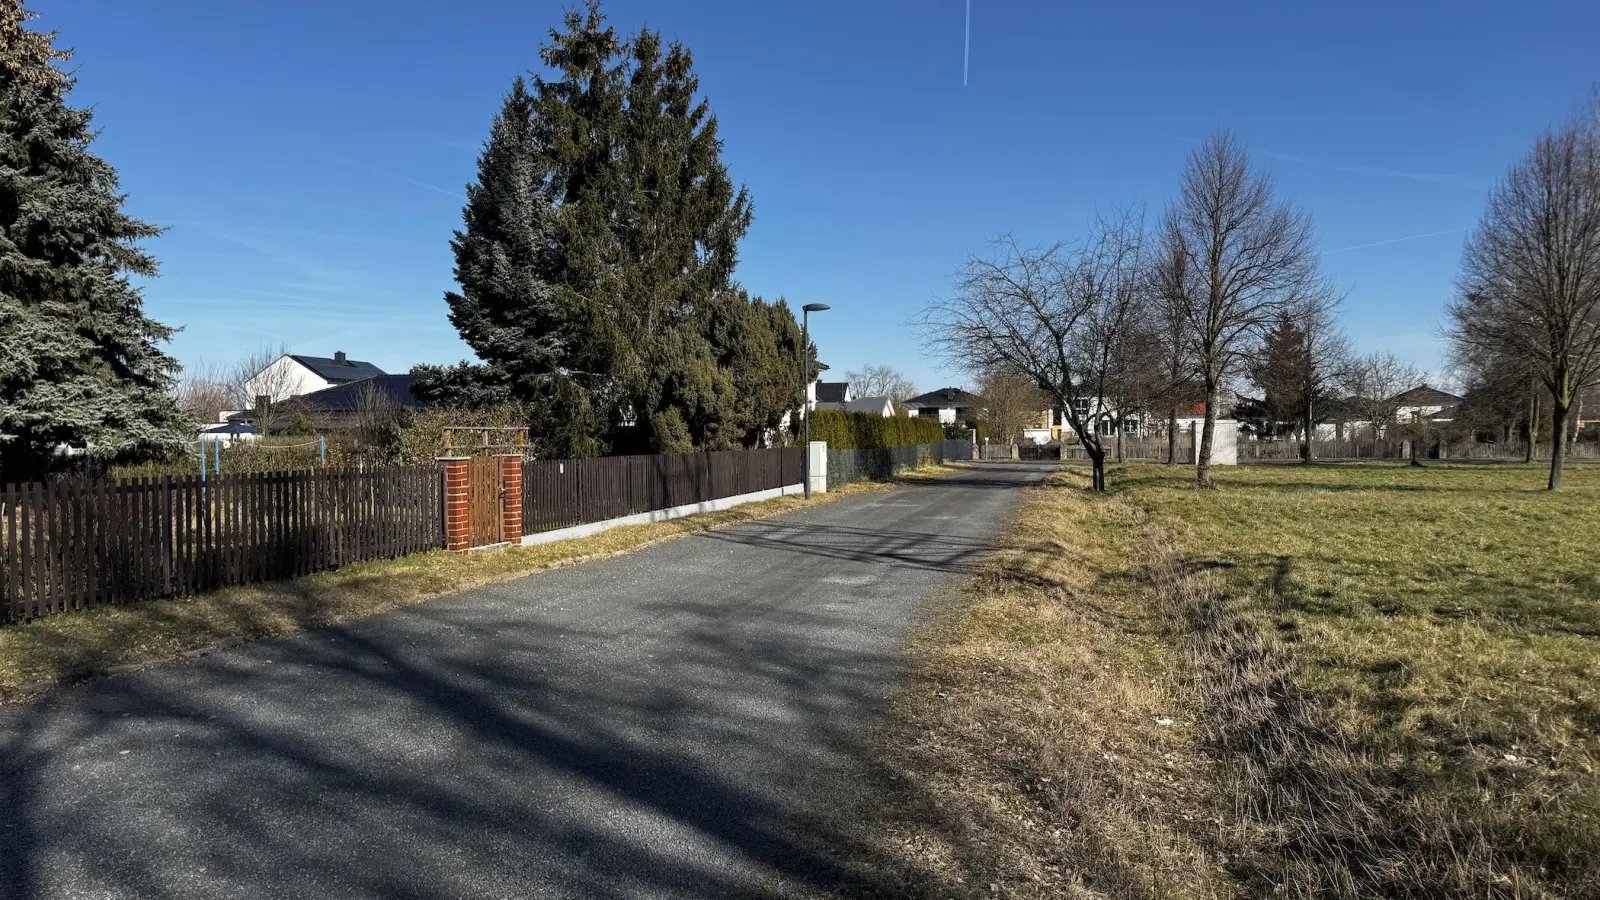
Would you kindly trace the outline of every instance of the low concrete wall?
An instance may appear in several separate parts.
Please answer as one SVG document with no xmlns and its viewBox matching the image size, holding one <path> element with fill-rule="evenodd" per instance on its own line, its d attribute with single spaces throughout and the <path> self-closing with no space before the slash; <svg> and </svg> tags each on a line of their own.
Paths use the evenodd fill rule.
<svg viewBox="0 0 1600 900">
<path fill-rule="evenodd" d="M 748 503 L 767 500 L 791 494 L 803 494 L 803 484 L 797 484 L 698 503 L 657 510 L 522 536 L 521 545 L 528 546 L 585 537 L 618 527 L 654 523 L 696 514 L 721 510 Z"/>
</svg>

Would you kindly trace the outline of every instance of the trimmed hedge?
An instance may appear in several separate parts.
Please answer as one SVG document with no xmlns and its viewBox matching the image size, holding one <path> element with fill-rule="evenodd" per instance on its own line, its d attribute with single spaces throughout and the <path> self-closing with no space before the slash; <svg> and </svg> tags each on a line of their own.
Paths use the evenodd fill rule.
<svg viewBox="0 0 1600 900">
<path fill-rule="evenodd" d="M 935 443 L 945 440 L 944 428 L 934 419 L 903 416 L 884 417 L 866 413 L 855 413 L 838 410 L 815 410 L 812 415 L 810 433 L 812 441 L 827 441 L 830 449 L 877 449 Z"/>
</svg>

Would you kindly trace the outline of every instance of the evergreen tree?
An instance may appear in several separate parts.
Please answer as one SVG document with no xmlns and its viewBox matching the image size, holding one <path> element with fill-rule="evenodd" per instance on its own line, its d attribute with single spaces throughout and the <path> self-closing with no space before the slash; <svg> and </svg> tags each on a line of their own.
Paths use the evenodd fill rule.
<svg viewBox="0 0 1600 900">
<path fill-rule="evenodd" d="M 1263 412 L 1274 434 L 1281 429 L 1292 431 L 1304 396 L 1302 373 L 1305 368 L 1306 344 L 1304 333 L 1290 316 L 1278 314 L 1264 336 L 1260 353 L 1249 367 L 1252 379 L 1263 391 Z"/>
<path fill-rule="evenodd" d="M 9 481 L 37 477 L 48 469 L 58 445 L 80 447 L 102 461 L 124 461 L 176 452 L 184 439 L 186 423 L 172 396 L 178 364 L 159 347 L 174 331 L 144 316 L 140 291 L 130 283 L 130 275 L 154 276 L 157 263 L 135 243 L 161 233 L 159 228 L 124 214 L 115 169 L 91 153 L 90 113 L 66 105 L 74 81 L 52 66 L 69 54 L 52 46 L 54 35 L 29 31 L 23 24 L 34 16 L 16 0 L 0 0 L 0 476 Z"/>
<path fill-rule="evenodd" d="M 558 289 L 552 278 L 555 209 L 546 180 L 550 166 L 534 133 L 533 97 L 519 75 L 505 99 L 478 162 L 478 181 L 468 186 L 463 228 L 454 235 L 455 277 L 461 291 L 445 293 L 451 322 L 482 362 L 447 367 L 419 366 L 412 373 L 420 376 L 418 394 L 449 405 L 479 407 L 516 400 L 531 412 L 530 430 L 542 456 L 573 457 L 594 455 L 598 447 L 584 389 L 571 381 L 568 352 L 573 326 L 558 299 Z"/>
<path fill-rule="evenodd" d="M 502 396 L 524 401 L 542 417 L 529 430 L 562 456 L 593 452 L 674 451 L 748 443 L 767 411 L 756 416 L 734 370 L 751 322 L 748 299 L 731 282 L 738 246 L 752 219 L 748 193 L 734 186 L 722 161 L 716 120 L 699 91 L 689 51 L 646 30 L 625 42 L 606 23 L 596 0 L 568 13 L 540 54 L 551 76 L 514 84 L 487 142 L 455 245 L 460 293 L 448 295 L 452 321 L 483 363 L 426 371 L 424 390 L 437 398 L 474 402 Z M 756 355 L 775 359 L 778 348 L 766 345 Z M 776 341 L 773 328 L 753 332 Z"/>
<path fill-rule="evenodd" d="M 698 91 L 689 51 L 677 43 L 664 47 L 659 35 L 643 29 L 632 41 L 620 42 L 593 0 L 583 12 L 568 12 L 564 31 L 554 32 L 541 57 L 554 77 L 535 81 L 535 121 L 550 164 L 549 184 L 560 207 L 555 244 L 559 255 L 549 273 L 574 324 L 566 358 L 571 371 L 583 374 L 597 413 L 608 425 L 603 441 L 613 450 L 675 451 L 705 444 L 726 401 L 727 381 L 718 373 L 717 352 L 698 317 L 729 289 L 738 246 L 752 219 L 748 193 L 733 186 L 722 160 L 716 120 Z"/>
</svg>

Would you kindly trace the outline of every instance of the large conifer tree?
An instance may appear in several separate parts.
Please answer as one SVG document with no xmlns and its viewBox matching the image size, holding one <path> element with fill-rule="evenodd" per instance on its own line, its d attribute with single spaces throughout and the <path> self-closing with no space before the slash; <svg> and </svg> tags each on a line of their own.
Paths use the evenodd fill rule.
<svg viewBox="0 0 1600 900">
<path fill-rule="evenodd" d="M 745 444 L 759 431 L 753 422 L 775 421 L 782 411 L 750 406 L 772 402 L 772 391 L 746 394 L 751 358 L 778 365 L 777 333 L 769 318 L 755 331 L 751 302 L 731 281 L 739 242 L 751 223 L 747 191 L 734 186 L 722 161 L 716 120 L 699 91 L 689 51 L 646 30 L 622 42 L 592 1 L 584 10 L 569 12 L 540 54 L 550 76 L 513 84 L 482 156 L 455 246 L 460 293 L 448 295 L 453 322 L 484 363 L 426 372 L 428 389 L 441 398 L 483 399 L 500 396 L 526 401 L 541 420 L 532 427 L 547 453 L 674 451 Z M 756 338 L 773 344 L 753 354 L 736 352 L 727 342 Z"/>
<path fill-rule="evenodd" d="M 68 52 L 52 48 L 54 35 L 29 31 L 24 23 L 33 17 L 18 0 L 0 0 L 0 479 L 13 480 L 36 477 L 48 469 L 58 445 L 76 446 L 105 461 L 173 453 L 184 439 L 184 421 L 171 395 L 178 364 L 159 347 L 174 331 L 144 316 L 141 294 L 128 278 L 155 275 L 157 263 L 135 243 L 158 234 L 161 229 L 124 214 L 115 169 L 89 151 L 91 113 L 66 105 L 74 81 L 54 67 Z"/>
</svg>

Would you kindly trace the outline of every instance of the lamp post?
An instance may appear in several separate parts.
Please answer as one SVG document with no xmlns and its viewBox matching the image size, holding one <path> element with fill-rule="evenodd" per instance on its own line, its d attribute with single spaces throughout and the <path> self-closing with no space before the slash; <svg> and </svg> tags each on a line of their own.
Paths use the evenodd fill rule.
<svg viewBox="0 0 1600 900">
<path fill-rule="evenodd" d="M 819 312 L 831 309 L 828 304 L 812 303 L 802 306 L 802 412 L 804 423 L 804 435 L 803 444 L 804 450 L 803 485 L 804 499 L 809 500 L 811 496 L 811 456 L 809 434 L 809 403 L 808 394 L 810 382 L 809 373 L 809 365 L 810 347 L 808 333 L 808 317 L 811 312 Z"/>
</svg>

